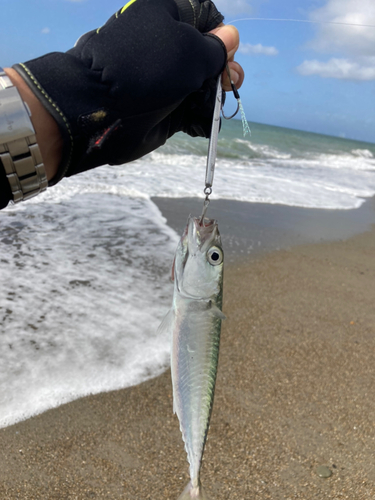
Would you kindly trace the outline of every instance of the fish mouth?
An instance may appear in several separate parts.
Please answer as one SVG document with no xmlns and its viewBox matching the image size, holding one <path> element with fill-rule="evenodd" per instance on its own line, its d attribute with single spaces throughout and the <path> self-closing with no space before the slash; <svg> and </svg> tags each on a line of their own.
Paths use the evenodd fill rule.
<svg viewBox="0 0 375 500">
<path fill-rule="evenodd" d="M 218 228 L 218 224 L 216 220 L 206 218 L 202 220 L 196 217 L 190 216 L 188 221 L 186 238 L 188 238 L 188 247 L 190 252 L 196 251 L 205 252 L 212 244 L 221 245 L 221 240 Z"/>
<path fill-rule="evenodd" d="M 205 229 L 211 227 L 212 225 L 216 225 L 217 227 L 217 222 L 215 219 L 211 219 L 205 218 L 203 220 L 200 218 L 192 217 L 196 225 L 198 222 L 199 227 Z"/>
</svg>

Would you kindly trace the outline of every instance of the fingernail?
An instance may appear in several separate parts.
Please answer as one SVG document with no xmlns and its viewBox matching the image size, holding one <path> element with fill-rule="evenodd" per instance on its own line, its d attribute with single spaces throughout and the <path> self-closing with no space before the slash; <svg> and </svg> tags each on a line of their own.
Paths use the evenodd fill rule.
<svg viewBox="0 0 375 500">
<path fill-rule="evenodd" d="M 232 82 L 236 85 L 239 80 L 240 76 L 239 75 L 236 71 L 231 69 L 230 72 Z"/>
</svg>

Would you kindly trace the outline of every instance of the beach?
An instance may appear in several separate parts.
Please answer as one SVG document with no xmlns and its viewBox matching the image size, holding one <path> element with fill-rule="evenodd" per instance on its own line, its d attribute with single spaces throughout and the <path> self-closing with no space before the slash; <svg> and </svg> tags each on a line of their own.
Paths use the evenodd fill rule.
<svg viewBox="0 0 375 500">
<path fill-rule="evenodd" d="M 223 200 L 212 200 L 209 215 L 218 217 L 226 252 L 223 310 L 227 317 L 223 323 L 220 356 L 214 406 L 202 470 L 202 482 L 209 499 L 258 500 L 342 500 L 367 500 L 375 496 L 375 308 L 375 214 L 373 197 L 357 210 L 331 210 L 323 217 L 319 209 L 301 212 L 298 208 L 256 204 L 238 204 Z M 173 414 L 170 372 L 166 372 L 137 386 L 82 398 L 0 430 L 0 498 L 6 500 L 70 499 L 176 500 L 188 481 L 188 466 L 177 419 Z M 153 199 L 171 226 L 177 228 L 187 217 L 190 202 L 196 207 L 196 200 Z M 327 478 L 318 476 L 328 472 L 332 475 Z"/>
</svg>

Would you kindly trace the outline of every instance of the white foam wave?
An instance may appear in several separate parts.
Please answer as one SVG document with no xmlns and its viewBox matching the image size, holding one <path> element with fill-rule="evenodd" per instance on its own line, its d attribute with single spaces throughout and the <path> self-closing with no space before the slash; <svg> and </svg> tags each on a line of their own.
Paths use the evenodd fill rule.
<svg viewBox="0 0 375 500">
<path fill-rule="evenodd" d="M 350 152 L 354 155 L 357 156 L 364 158 L 374 158 L 373 153 L 367 149 L 355 149 Z"/>
<path fill-rule="evenodd" d="M 278 158 L 238 159 L 218 158 L 213 189 L 213 198 L 223 198 L 251 202 L 260 202 L 283 204 L 293 206 L 333 209 L 347 209 L 359 207 L 367 197 L 375 194 L 375 159 L 345 154 L 310 154 L 303 158 Z M 148 196 L 177 197 L 203 197 L 204 178 L 206 166 L 205 158 L 197 155 L 172 155 L 157 152 L 131 164 L 120 167 L 106 167 L 95 172 L 95 180 L 91 177 L 81 178 L 87 183 L 89 178 L 93 184 L 113 184 L 120 191 L 122 187 Z"/>
<path fill-rule="evenodd" d="M 218 158 L 213 189 L 213 198 L 223 198 L 251 202 L 262 202 L 282 204 L 294 206 L 336 209 L 345 209 L 356 208 L 362 204 L 364 199 L 375 194 L 375 158 L 371 157 L 371 152 L 363 149 L 360 154 L 343 153 L 339 154 L 317 153 L 306 153 L 303 158 L 288 158 L 276 151 L 274 157 L 232 159 L 228 158 Z M 189 154 L 168 154 L 161 152 L 155 152 L 140 160 L 119 167 L 107 166 L 64 180 L 38 198 L 27 203 L 32 204 L 41 201 L 48 203 L 60 203 L 79 193 L 97 193 L 110 194 L 126 197 L 148 198 L 153 196 L 170 197 L 203 197 L 204 178 L 206 166 L 206 158 L 199 155 Z"/>
<path fill-rule="evenodd" d="M 364 171 L 375 170 L 375 160 L 369 156 L 367 157 L 359 155 L 354 155 L 347 153 L 343 153 L 338 155 L 332 154 L 309 155 L 306 159 L 299 159 L 295 158 L 290 160 L 289 164 L 297 167 L 322 170 L 335 169 L 343 170 L 347 174 L 352 173 L 353 177 L 360 170 Z"/>
<path fill-rule="evenodd" d="M 136 384 L 159 373 L 169 364 L 169 339 L 157 334 L 157 327 L 171 300 L 168 276 L 177 236 L 166 224 L 157 207 L 149 199 L 101 194 L 74 195 L 70 200 L 57 203 L 29 204 L 27 212 L 16 208 L 4 214 L 0 221 L 1 241 L 0 281 L 2 290 L 7 290 L 0 297 L 1 334 L 0 339 L 0 426 L 6 426 L 81 396 Z"/>
<path fill-rule="evenodd" d="M 236 138 L 234 141 L 239 144 L 242 144 L 246 146 L 257 156 L 264 158 L 287 159 L 291 158 L 291 154 L 283 152 L 275 148 L 268 145 L 256 144 L 250 141 Z"/>
</svg>

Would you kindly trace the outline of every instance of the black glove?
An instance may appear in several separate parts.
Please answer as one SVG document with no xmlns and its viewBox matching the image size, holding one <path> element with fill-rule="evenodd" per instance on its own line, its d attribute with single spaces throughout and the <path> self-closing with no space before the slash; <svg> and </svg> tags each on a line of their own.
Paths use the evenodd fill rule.
<svg viewBox="0 0 375 500">
<path fill-rule="evenodd" d="M 193 136 L 209 137 L 215 94 L 215 80 L 225 67 L 227 55 L 224 44 L 217 37 L 200 33 L 217 26 L 223 18 L 210 1 L 188 0 L 137 0 L 129 3 L 108 20 L 104 26 L 81 37 L 73 48 L 65 53 L 52 53 L 14 67 L 26 81 L 38 98 L 57 121 L 64 143 L 62 160 L 58 174 L 49 185 L 55 184 L 64 176 L 69 176 L 106 163 L 119 164 L 135 160 L 160 146 L 177 131 L 183 131 Z"/>
</svg>

